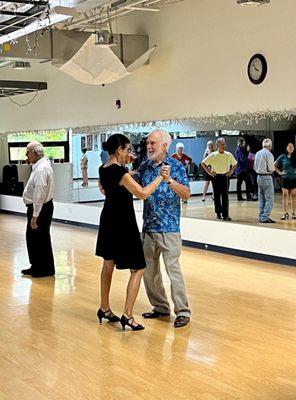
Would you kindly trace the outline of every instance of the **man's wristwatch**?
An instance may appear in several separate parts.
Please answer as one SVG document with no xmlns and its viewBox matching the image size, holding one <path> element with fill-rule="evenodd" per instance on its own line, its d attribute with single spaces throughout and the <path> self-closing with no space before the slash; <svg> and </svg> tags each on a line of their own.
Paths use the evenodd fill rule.
<svg viewBox="0 0 296 400">
<path fill-rule="evenodd" d="M 169 185 L 172 183 L 173 179 L 171 177 L 167 183 Z"/>
</svg>

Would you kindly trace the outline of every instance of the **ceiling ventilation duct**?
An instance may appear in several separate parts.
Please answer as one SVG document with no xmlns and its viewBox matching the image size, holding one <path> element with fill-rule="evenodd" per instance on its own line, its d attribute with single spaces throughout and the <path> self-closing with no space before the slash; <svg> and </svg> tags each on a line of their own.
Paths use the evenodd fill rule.
<svg viewBox="0 0 296 400">
<path fill-rule="evenodd" d="M 150 56 L 155 49 L 155 47 L 149 50 L 149 37 L 145 35 L 125 34 L 115 34 L 114 38 L 118 45 L 113 47 L 96 46 L 96 35 L 83 32 L 69 31 L 63 31 L 54 29 L 45 32 L 39 42 L 38 53 L 26 53 L 26 42 L 25 38 L 20 38 L 17 46 L 11 46 L 10 50 L 0 55 L 0 68 L 2 63 L 6 66 L 10 61 L 29 60 L 36 60 L 40 62 L 51 61 L 54 66 L 61 67 L 61 70 L 81 82 L 94 85 L 110 83 L 120 79 L 144 65 L 148 62 Z M 34 40 L 35 34 L 31 33 L 27 38 L 29 41 Z"/>
</svg>

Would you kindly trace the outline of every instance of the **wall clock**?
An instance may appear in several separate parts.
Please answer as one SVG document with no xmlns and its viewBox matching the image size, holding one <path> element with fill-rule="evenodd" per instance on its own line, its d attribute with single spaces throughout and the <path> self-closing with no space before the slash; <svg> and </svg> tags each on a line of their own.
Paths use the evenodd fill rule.
<svg viewBox="0 0 296 400">
<path fill-rule="evenodd" d="M 251 57 L 251 58 L 248 64 L 247 73 L 248 71 L 248 76 L 250 80 L 253 84 L 259 84 L 263 82 L 267 74 L 267 62 L 265 58 L 262 54 L 256 54 Z"/>
</svg>

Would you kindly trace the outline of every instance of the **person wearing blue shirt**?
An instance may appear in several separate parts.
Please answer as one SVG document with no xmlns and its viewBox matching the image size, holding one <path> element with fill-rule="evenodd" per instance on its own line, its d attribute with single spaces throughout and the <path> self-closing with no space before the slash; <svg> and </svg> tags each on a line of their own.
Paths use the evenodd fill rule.
<svg viewBox="0 0 296 400">
<path fill-rule="evenodd" d="M 143 313 L 143 318 L 155 318 L 170 315 L 170 305 L 164 287 L 160 269 L 160 255 L 162 254 L 167 274 L 171 282 L 171 294 L 174 305 L 174 311 L 176 315 L 174 326 L 179 327 L 185 326 L 189 323 L 191 314 L 188 303 L 184 281 L 179 262 L 182 243 L 180 232 L 180 227 L 181 199 L 187 200 L 190 196 L 190 190 L 189 183 L 184 166 L 179 161 L 167 156 L 171 140 L 169 133 L 161 130 L 154 130 L 147 136 L 147 150 L 148 160 L 142 163 L 138 171 L 137 177 L 141 185 L 146 185 L 153 181 L 160 171 L 164 179 L 152 195 L 145 200 L 143 216 L 143 246 L 147 266 L 144 276 L 144 282 L 148 298 L 153 307 L 152 312 Z"/>
</svg>

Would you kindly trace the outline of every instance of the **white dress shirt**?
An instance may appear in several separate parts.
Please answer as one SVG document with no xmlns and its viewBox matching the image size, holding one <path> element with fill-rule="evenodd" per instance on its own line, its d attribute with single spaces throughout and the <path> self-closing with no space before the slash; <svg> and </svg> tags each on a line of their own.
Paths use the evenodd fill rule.
<svg viewBox="0 0 296 400">
<path fill-rule="evenodd" d="M 23 200 L 25 204 L 33 204 L 33 216 L 38 217 L 42 208 L 43 204 L 49 201 L 53 198 L 54 185 L 53 178 L 53 171 L 50 162 L 44 157 L 36 162 L 32 167 L 32 171 L 30 177 L 24 190 L 23 196 Z"/>
</svg>

